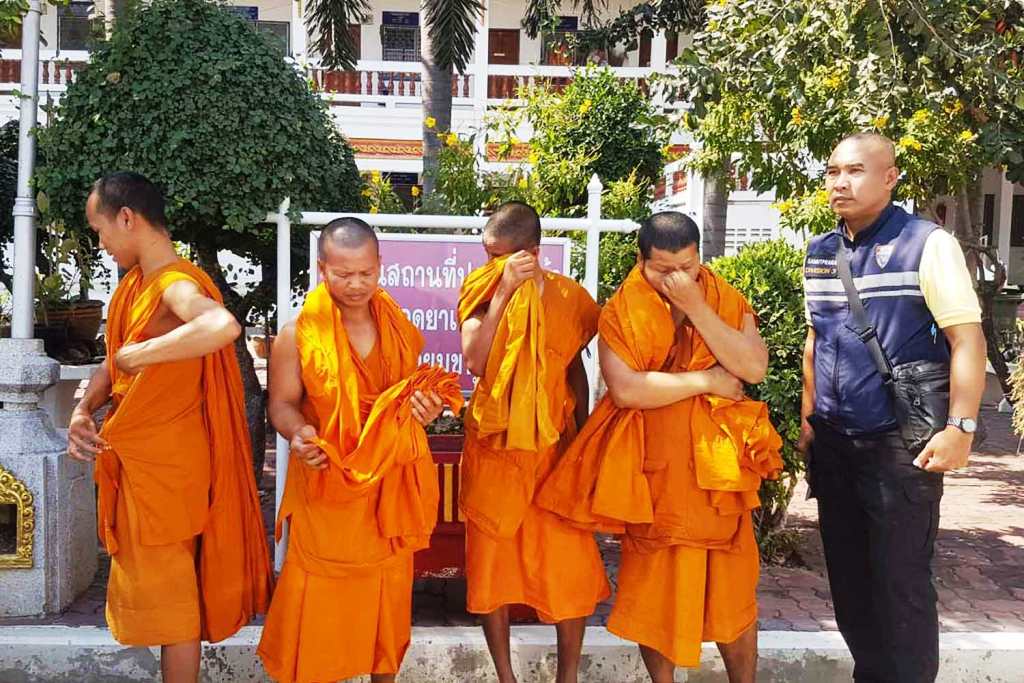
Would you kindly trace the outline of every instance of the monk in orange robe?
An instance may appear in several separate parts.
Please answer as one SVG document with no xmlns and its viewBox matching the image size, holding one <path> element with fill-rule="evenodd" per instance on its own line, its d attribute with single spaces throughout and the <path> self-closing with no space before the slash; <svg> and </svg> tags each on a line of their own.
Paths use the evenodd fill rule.
<svg viewBox="0 0 1024 683">
<path fill-rule="evenodd" d="M 308 295 L 296 322 L 284 326 L 272 350 L 269 413 L 274 426 L 289 442 L 293 458 L 278 519 L 278 535 L 285 520 L 290 521 L 289 549 L 257 651 L 271 676 L 280 682 L 323 683 L 370 673 L 374 682 L 393 681 L 410 641 L 414 551 L 428 546 L 437 515 L 439 492 L 436 472 L 423 427 L 439 415 L 445 402 L 459 410 L 463 400 L 456 375 L 435 367 L 416 367 L 425 342 L 393 299 L 378 286 L 381 265 L 376 234 L 363 220 L 344 218 L 326 225 L 319 240 L 319 267 L 322 283 Z"/>
<path fill-rule="evenodd" d="M 607 629 L 638 644 L 653 682 L 671 683 L 675 666 L 698 666 L 702 641 L 717 641 L 732 683 L 753 683 L 756 671 L 758 554 L 750 511 L 759 505 L 758 490 L 763 478 L 776 478 L 781 468 L 781 440 L 769 421 L 766 404 L 743 398 L 743 383 L 758 383 L 766 373 L 768 357 L 752 310 L 741 294 L 699 262 L 697 225 L 681 213 L 669 212 L 652 215 L 640 228 L 638 264 L 601 313 L 599 350 L 602 372 L 609 389 L 573 445 L 544 484 L 538 503 L 579 527 L 623 534 L 616 598 Z"/>
<path fill-rule="evenodd" d="M 461 467 L 460 508 L 467 520 L 466 543 L 467 609 L 480 615 L 500 683 L 514 682 L 509 649 L 509 604 L 526 604 L 535 609 L 543 621 L 555 623 L 558 637 L 558 683 L 576 682 L 586 618 L 610 590 L 593 533 L 578 529 L 534 504 L 534 493 L 587 418 L 589 390 L 580 352 L 595 334 L 599 308 L 586 291 L 570 278 L 544 270 L 539 264 L 540 219 L 530 206 L 513 201 L 498 208 L 484 227 L 483 242 L 491 261 L 465 279 L 459 303 L 463 351 L 469 369 L 479 378 L 465 417 L 465 442 Z"/>
<path fill-rule="evenodd" d="M 124 645 L 161 647 L 161 666 L 164 682 L 196 682 L 199 674 L 200 640 L 219 641 L 233 634 L 255 614 L 267 611 L 272 576 L 255 483 L 241 377 L 232 343 L 242 329 L 223 305 L 220 292 L 205 273 L 177 255 L 167 232 L 162 193 L 150 181 L 135 173 L 115 173 L 96 182 L 87 200 L 86 215 L 102 246 L 127 273 L 121 280 L 108 308 L 106 359 L 93 376 L 69 423 L 69 456 L 95 462 L 100 538 L 112 558 L 105 615 L 113 636 Z M 114 405 L 98 434 L 91 415 L 111 398 Z"/>
</svg>

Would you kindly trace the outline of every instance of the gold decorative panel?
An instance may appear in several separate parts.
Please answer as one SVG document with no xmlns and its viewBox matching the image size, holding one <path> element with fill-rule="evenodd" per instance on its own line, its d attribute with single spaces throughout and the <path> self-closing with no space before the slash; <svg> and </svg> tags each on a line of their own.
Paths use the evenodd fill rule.
<svg viewBox="0 0 1024 683">
<path fill-rule="evenodd" d="M 4 527 L 0 532 L 13 534 L 13 549 L 9 545 L 0 554 L 0 569 L 9 568 L 31 568 L 33 564 L 33 552 L 35 517 L 33 496 L 23 483 L 0 465 L 0 527 Z"/>
</svg>

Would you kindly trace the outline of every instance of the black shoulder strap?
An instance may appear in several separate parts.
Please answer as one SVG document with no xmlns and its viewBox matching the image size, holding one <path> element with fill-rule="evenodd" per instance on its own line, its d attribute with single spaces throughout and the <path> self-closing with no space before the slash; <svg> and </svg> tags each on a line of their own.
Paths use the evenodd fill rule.
<svg viewBox="0 0 1024 683">
<path fill-rule="evenodd" d="M 875 329 L 868 320 L 867 315 L 854 282 L 845 245 L 840 244 L 837 250 L 836 257 L 838 275 L 843 284 L 850 308 L 852 321 L 852 329 L 866 346 L 874 361 L 884 384 L 891 385 L 893 376 L 891 364 L 880 344 Z"/>
</svg>

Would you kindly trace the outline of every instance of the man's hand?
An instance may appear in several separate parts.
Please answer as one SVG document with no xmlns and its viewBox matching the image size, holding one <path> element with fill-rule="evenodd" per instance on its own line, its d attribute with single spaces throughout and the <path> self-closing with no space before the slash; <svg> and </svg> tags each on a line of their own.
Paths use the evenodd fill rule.
<svg viewBox="0 0 1024 683">
<path fill-rule="evenodd" d="M 135 375 L 143 368 L 138 362 L 138 352 L 143 346 L 138 343 L 129 343 L 121 347 L 115 355 L 115 364 L 119 370 L 129 375 Z"/>
<path fill-rule="evenodd" d="M 290 444 L 290 453 L 311 468 L 321 470 L 327 467 L 327 456 L 316 444 L 317 433 L 311 425 L 305 425 L 293 434 Z"/>
<path fill-rule="evenodd" d="M 973 438 L 973 434 L 965 433 L 955 427 L 948 427 L 932 438 L 914 461 L 914 465 L 929 472 L 946 472 L 965 467 L 968 463 Z"/>
<path fill-rule="evenodd" d="M 665 277 L 663 282 L 664 294 L 675 308 L 689 316 L 705 304 L 705 295 L 699 283 L 684 271 L 675 271 Z"/>
<path fill-rule="evenodd" d="M 707 388 L 706 393 L 737 401 L 743 400 L 744 396 L 744 385 L 740 380 L 719 365 L 717 365 L 703 372 L 704 372 Z"/>
<path fill-rule="evenodd" d="M 805 464 L 810 453 L 811 445 L 814 439 L 814 429 L 805 417 L 801 422 L 801 431 L 797 446 L 798 451 L 804 455 Z"/>
<path fill-rule="evenodd" d="M 537 259 L 532 253 L 525 251 L 519 251 L 508 258 L 504 267 L 500 287 L 506 295 L 510 295 L 523 283 L 537 276 L 539 272 L 539 265 Z"/>
<path fill-rule="evenodd" d="M 87 410 L 77 406 L 72 413 L 68 428 L 68 455 L 75 460 L 89 463 L 94 462 L 96 456 L 104 449 L 108 447 L 107 443 L 99 437 L 94 420 Z"/>
<path fill-rule="evenodd" d="M 412 415 L 419 423 L 425 427 L 436 419 L 440 415 L 443 410 L 444 405 L 442 400 L 435 392 L 424 393 L 417 390 L 410 398 Z"/>
</svg>

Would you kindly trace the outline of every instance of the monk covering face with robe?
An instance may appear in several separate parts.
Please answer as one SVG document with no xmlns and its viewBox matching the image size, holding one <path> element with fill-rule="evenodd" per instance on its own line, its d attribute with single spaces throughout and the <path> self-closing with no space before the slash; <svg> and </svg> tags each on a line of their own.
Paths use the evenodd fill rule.
<svg viewBox="0 0 1024 683">
<path fill-rule="evenodd" d="M 194 683 L 199 678 L 200 638 L 214 642 L 231 636 L 255 614 L 265 612 L 271 588 L 271 571 L 255 482 L 241 376 L 232 343 L 242 330 L 223 304 L 219 290 L 205 273 L 178 256 L 167 232 L 163 196 L 153 183 L 135 173 L 115 173 L 96 182 L 87 200 L 86 215 L 102 246 L 126 272 L 110 301 L 107 320 L 107 357 L 93 376 L 69 423 L 69 456 L 95 462 L 100 539 L 112 558 L 105 615 L 113 637 L 129 646 L 160 646 L 163 681 Z M 91 414 L 112 398 L 113 406 L 98 434 Z"/>
<path fill-rule="evenodd" d="M 590 531 L 578 529 L 535 505 L 533 496 L 586 419 L 588 410 L 588 385 L 580 354 L 595 333 L 600 309 L 587 292 L 572 279 L 545 270 L 539 265 L 540 221 L 533 208 L 514 201 L 498 208 L 484 228 L 483 243 L 491 261 L 465 279 L 459 302 L 463 353 L 469 368 L 479 379 L 465 416 L 465 442 L 461 466 L 460 509 L 467 520 L 466 541 L 467 608 L 480 615 L 500 683 L 514 682 L 509 649 L 509 604 L 525 604 L 535 608 L 542 620 L 555 623 L 558 637 L 558 683 L 576 682 L 586 618 L 610 592 L 597 545 Z"/>
<path fill-rule="evenodd" d="M 425 342 L 393 299 L 378 286 L 381 265 L 376 235 L 365 222 L 345 217 L 326 225 L 320 237 L 318 259 L 321 284 L 309 293 L 296 321 L 283 327 L 272 350 L 269 413 L 275 429 L 290 441 L 291 464 L 278 521 L 278 535 L 285 520 L 290 521 L 289 548 L 258 651 L 271 677 L 284 683 L 327 683 L 370 673 L 374 682 L 393 681 L 410 641 L 413 551 L 427 547 L 436 520 L 439 495 L 437 475 L 423 427 L 440 415 L 445 401 L 457 411 L 463 402 L 456 375 L 435 367 L 416 367 Z"/>
<path fill-rule="evenodd" d="M 717 641 L 732 683 L 753 683 L 756 667 L 758 552 L 749 511 L 759 505 L 758 490 L 763 478 L 775 478 L 781 468 L 781 440 L 768 420 L 766 404 L 745 399 L 743 384 L 762 381 L 769 359 L 751 308 L 741 294 L 699 262 L 697 225 L 681 213 L 667 212 L 649 217 L 640 227 L 638 264 L 603 309 L 599 327 L 601 368 L 609 390 L 572 446 L 545 483 L 537 502 L 575 525 L 623 535 L 616 601 L 608 622 L 608 630 L 638 644 L 653 682 L 671 683 L 675 666 L 697 667 L 702 641 Z"/>
</svg>

